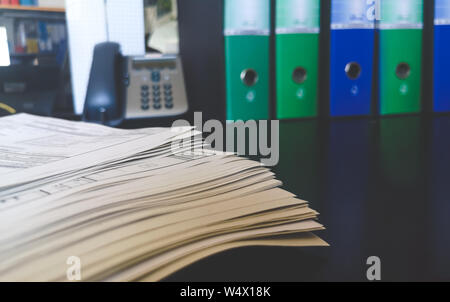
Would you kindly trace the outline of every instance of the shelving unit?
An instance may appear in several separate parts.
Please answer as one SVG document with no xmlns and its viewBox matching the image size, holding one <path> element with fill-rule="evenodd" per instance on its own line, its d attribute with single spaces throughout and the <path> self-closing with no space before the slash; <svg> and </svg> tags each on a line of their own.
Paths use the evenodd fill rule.
<svg viewBox="0 0 450 302">
<path fill-rule="evenodd" d="M 55 12 L 64 13 L 66 9 L 62 8 L 42 7 L 32 6 L 12 5 L 0 5 L 0 10 L 12 10 L 31 11 L 50 12 Z"/>
<path fill-rule="evenodd" d="M 65 8 L 58 8 L 30 6 L 0 5 L 0 26 L 6 27 L 7 33 L 9 50 L 9 54 L 11 61 L 11 65 L 30 65 L 52 62 L 60 65 L 64 59 L 67 48 L 67 36 L 65 28 Z"/>
</svg>

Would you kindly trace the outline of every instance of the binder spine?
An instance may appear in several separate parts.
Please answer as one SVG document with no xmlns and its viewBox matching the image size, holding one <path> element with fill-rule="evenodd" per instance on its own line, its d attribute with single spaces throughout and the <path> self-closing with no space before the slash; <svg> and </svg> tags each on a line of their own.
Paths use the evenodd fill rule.
<svg viewBox="0 0 450 302">
<path fill-rule="evenodd" d="M 449 57 L 450 49 L 450 0 L 435 0 L 434 38 L 434 103 L 433 107 L 435 112 L 450 112 L 450 83 L 448 71 L 450 70 L 450 55 Z"/>
<path fill-rule="evenodd" d="M 375 2 L 369 2 L 365 0 L 333 0 L 331 8 L 331 40 L 330 63 L 330 115 L 335 117 L 344 116 L 371 115 L 373 66 L 374 62 L 375 20 Z"/>
<path fill-rule="evenodd" d="M 316 117 L 318 114 L 318 76 L 319 54 L 320 12 L 320 0 L 278 0 L 276 6 L 276 36 L 275 40 L 276 48 L 276 100 L 277 118 L 282 119 Z"/>
<path fill-rule="evenodd" d="M 379 110 L 381 115 L 412 113 L 418 113 L 422 111 L 421 95 L 422 89 L 421 85 L 422 79 L 422 52 L 423 30 L 423 0 L 405 0 L 399 1 L 381 0 L 381 19 L 378 23 L 379 36 Z"/>
<path fill-rule="evenodd" d="M 264 120 L 269 118 L 269 101 L 270 91 L 269 87 L 270 51 L 270 0 L 224 0 L 225 16 L 224 32 L 225 40 L 226 85 L 227 113 L 227 120 Z"/>
</svg>

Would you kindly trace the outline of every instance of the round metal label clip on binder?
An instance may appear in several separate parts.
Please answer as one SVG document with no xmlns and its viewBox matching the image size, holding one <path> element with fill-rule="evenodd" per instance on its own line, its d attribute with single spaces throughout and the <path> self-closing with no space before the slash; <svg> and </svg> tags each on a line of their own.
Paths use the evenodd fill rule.
<svg viewBox="0 0 450 302">
<path fill-rule="evenodd" d="M 258 79 L 258 74 L 255 70 L 251 69 L 247 69 L 243 71 L 242 72 L 240 76 L 242 81 L 245 85 L 250 87 L 255 85 L 257 83 Z"/>
<path fill-rule="evenodd" d="M 355 80 L 359 78 L 361 74 L 362 69 L 360 64 L 356 62 L 351 62 L 346 65 L 345 70 L 346 74 L 350 79 Z"/>
<path fill-rule="evenodd" d="M 292 77 L 294 82 L 298 84 L 301 84 L 305 82 L 307 78 L 307 71 L 305 68 L 301 67 L 298 67 L 294 69 Z"/>
<path fill-rule="evenodd" d="M 399 79 L 403 80 L 408 78 L 409 77 L 411 73 L 411 69 L 409 64 L 404 62 L 398 64 L 396 70 L 396 75 Z"/>
</svg>

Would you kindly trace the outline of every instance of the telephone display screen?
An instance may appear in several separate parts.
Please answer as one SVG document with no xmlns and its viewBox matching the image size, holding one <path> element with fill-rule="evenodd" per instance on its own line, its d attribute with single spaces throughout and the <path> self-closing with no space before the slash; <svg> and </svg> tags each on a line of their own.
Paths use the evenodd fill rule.
<svg viewBox="0 0 450 302">
<path fill-rule="evenodd" d="M 176 67 L 176 62 L 173 60 L 133 60 L 133 69 L 175 69 Z"/>
</svg>

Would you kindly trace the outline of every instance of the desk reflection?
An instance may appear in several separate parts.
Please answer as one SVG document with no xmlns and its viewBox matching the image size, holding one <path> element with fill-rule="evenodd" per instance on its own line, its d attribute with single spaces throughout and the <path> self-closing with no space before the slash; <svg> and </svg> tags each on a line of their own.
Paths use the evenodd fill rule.
<svg viewBox="0 0 450 302">
<path fill-rule="evenodd" d="M 222 253 L 201 261 L 170 277 L 170 281 L 212 280 L 217 281 L 366 281 L 366 261 L 369 256 L 378 256 L 381 260 L 381 276 L 383 281 L 450 281 L 450 117 L 437 117 L 432 120 L 416 116 L 374 119 L 349 119 L 320 122 L 315 120 L 295 121 L 282 121 L 280 127 L 280 163 L 274 170 L 286 189 L 309 201 L 312 208 L 320 212 L 320 221 L 328 229 L 318 234 L 331 244 L 331 248 L 246 248 Z"/>
<path fill-rule="evenodd" d="M 429 187 L 429 197 L 430 201 L 429 208 L 429 221 L 430 229 L 428 229 L 429 235 L 426 243 L 429 248 L 427 254 L 429 258 L 429 265 L 426 274 L 433 276 L 433 279 L 439 281 L 450 281 L 450 182 L 450 118 L 446 117 L 437 117 L 432 124 L 432 133 L 430 159 L 431 159 L 431 175 L 428 179 Z"/>
<path fill-rule="evenodd" d="M 376 238 L 375 242 L 378 246 L 377 251 L 383 262 L 383 271 L 386 281 L 405 281 L 422 280 L 425 263 L 426 242 L 424 240 L 427 236 L 427 211 L 426 186 L 425 154 L 427 147 L 425 136 L 427 127 L 421 117 L 414 116 L 394 117 L 384 118 L 379 121 L 377 140 L 378 150 L 376 169 L 374 199 L 370 204 L 371 228 L 371 236 Z"/>
<path fill-rule="evenodd" d="M 329 126 L 326 137 L 326 161 L 324 172 L 322 191 L 322 221 L 327 227 L 327 238 L 332 246 L 326 275 L 338 276 L 343 280 L 359 280 L 365 271 L 364 260 L 368 258 L 364 253 L 363 241 L 364 237 L 365 208 L 368 202 L 369 193 L 370 153 L 370 122 L 366 120 L 343 120 L 332 122 Z"/>
<path fill-rule="evenodd" d="M 318 199 L 320 170 L 320 130 L 319 123 L 315 120 L 306 120 L 304 121 L 285 121 L 280 124 L 280 157 L 279 164 L 273 169 L 277 176 L 283 183 L 283 188 L 297 195 L 302 199 L 315 203 Z"/>
</svg>

